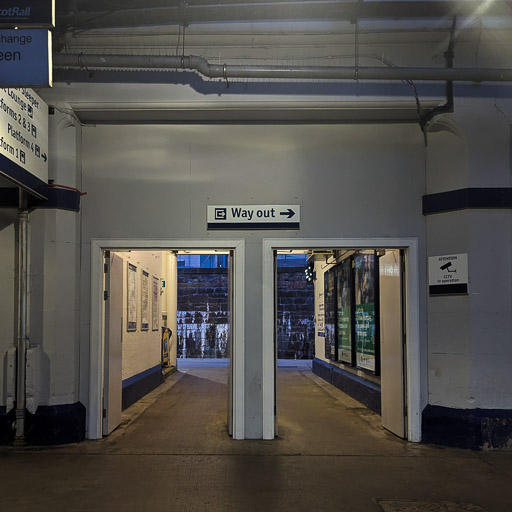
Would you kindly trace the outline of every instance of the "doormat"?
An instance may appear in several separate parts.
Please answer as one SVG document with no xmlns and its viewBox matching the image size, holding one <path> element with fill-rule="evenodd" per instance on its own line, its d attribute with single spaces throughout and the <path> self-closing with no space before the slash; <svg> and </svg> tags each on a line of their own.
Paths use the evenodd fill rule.
<svg viewBox="0 0 512 512">
<path fill-rule="evenodd" d="M 383 511 L 384 512 L 487 512 L 482 507 L 468 503 L 453 502 L 449 501 L 437 502 L 420 501 L 412 500 L 376 500 Z"/>
</svg>

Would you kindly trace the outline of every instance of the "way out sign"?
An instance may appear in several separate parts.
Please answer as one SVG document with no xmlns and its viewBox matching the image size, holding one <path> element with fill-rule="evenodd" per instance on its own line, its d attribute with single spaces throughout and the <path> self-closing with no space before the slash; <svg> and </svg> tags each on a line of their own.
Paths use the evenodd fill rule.
<svg viewBox="0 0 512 512">
<path fill-rule="evenodd" d="M 207 224 L 208 230 L 231 230 L 281 229 L 300 230 L 300 205 L 207 205 Z"/>
<path fill-rule="evenodd" d="M 468 254 L 457 254 L 428 257 L 429 276 L 429 295 L 443 295 L 464 294 L 468 294 Z"/>
</svg>

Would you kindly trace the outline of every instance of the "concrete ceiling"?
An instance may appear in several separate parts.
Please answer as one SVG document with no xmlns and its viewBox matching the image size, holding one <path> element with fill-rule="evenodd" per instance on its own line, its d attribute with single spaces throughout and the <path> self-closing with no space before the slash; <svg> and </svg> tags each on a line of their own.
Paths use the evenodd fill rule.
<svg viewBox="0 0 512 512">
<path fill-rule="evenodd" d="M 511 2 L 497 0 L 493 1 L 467 0 L 461 1 L 437 0 L 423 1 L 393 1 L 317 0 L 295 1 L 271 0 L 247 0 L 243 1 L 231 0 L 191 0 L 185 1 L 167 0 L 62 0 L 57 2 L 57 12 L 59 24 L 66 27 L 82 29 L 124 27 L 134 27 L 142 25 L 158 25 L 174 23 L 186 23 L 236 21 L 287 20 L 346 20 L 350 21 L 370 19 L 374 20 L 433 19 L 450 18 L 455 15 L 462 17 L 482 15 L 494 17 L 512 16 Z"/>
<path fill-rule="evenodd" d="M 361 58 L 360 65 L 375 65 L 374 55 L 384 57 L 398 65 L 444 65 L 444 57 L 453 17 L 457 15 L 457 43 L 456 56 L 463 57 L 466 51 L 475 62 L 474 53 L 480 52 L 478 66 L 507 67 L 512 43 L 512 1 L 488 0 L 441 1 L 321 0 L 290 1 L 276 0 L 257 1 L 253 0 L 189 0 L 185 2 L 176 0 L 57 0 L 57 23 L 54 32 L 54 53 L 94 53 L 164 55 L 196 55 L 229 63 L 263 62 L 270 63 L 345 65 L 348 59 Z M 492 52 L 485 52 L 488 44 L 494 44 Z M 464 66 L 475 65 L 465 57 Z"/>
</svg>

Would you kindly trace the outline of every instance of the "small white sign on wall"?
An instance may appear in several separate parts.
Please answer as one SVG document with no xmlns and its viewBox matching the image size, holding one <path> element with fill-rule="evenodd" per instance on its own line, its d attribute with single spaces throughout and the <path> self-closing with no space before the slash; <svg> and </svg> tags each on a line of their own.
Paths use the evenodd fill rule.
<svg viewBox="0 0 512 512">
<path fill-rule="evenodd" d="M 468 270 L 468 253 L 462 253 L 460 254 L 434 256 L 428 258 L 429 280 L 429 291 L 430 295 L 438 295 L 467 294 L 469 281 Z"/>
</svg>

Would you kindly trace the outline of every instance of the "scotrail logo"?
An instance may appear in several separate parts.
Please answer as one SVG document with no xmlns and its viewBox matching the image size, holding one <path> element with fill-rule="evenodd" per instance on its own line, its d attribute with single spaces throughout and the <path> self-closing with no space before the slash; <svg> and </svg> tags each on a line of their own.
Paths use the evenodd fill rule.
<svg viewBox="0 0 512 512">
<path fill-rule="evenodd" d="M 0 18 L 26 18 L 30 16 L 30 12 L 31 8 L 30 6 L 23 7 L 19 7 L 11 7 L 4 9 L 0 9 Z"/>
</svg>

